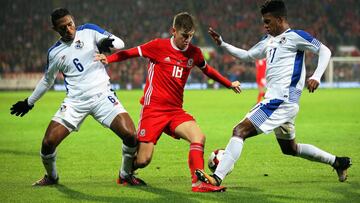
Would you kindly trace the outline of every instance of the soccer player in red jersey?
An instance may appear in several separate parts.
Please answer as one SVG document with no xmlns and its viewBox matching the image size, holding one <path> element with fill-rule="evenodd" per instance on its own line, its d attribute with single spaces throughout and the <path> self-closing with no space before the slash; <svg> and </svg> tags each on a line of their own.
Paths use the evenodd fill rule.
<svg viewBox="0 0 360 203">
<path fill-rule="evenodd" d="M 266 58 L 262 59 L 256 60 L 255 64 L 256 68 L 256 81 L 258 88 L 259 91 L 257 99 L 257 103 L 259 103 L 261 101 L 265 94 L 265 90 L 264 90 L 266 83 L 265 73 L 266 71 Z"/>
<path fill-rule="evenodd" d="M 204 168 L 203 150 L 204 151 L 205 136 L 197 124 L 194 118 L 182 109 L 184 87 L 191 70 L 195 66 L 199 67 L 204 74 L 237 93 L 241 93 L 240 84 L 238 81 L 231 82 L 209 65 L 204 60 L 201 50 L 190 43 L 195 32 L 195 28 L 193 18 L 187 12 L 176 14 L 173 20 L 172 37 L 165 39 L 155 39 L 149 42 L 139 46 L 115 53 L 107 57 L 104 55 L 96 55 L 96 59 L 106 64 L 125 60 L 129 58 L 137 57 L 141 56 L 149 59 L 148 68 L 148 73 L 143 97 L 141 99 L 142 106 L 138 130 L 138 135 L 139 145 L 137 157 L 134 161 L 134 168 L 142 168 L 146 166 L 150 163 L 155 145 L 163 132 L 177 139 L 182 138 L 190 143 L 188 162 L 192 178 L 192 191 L 197 192 L 206 192 L 225 191 L 224 187 L 215 186 L 199 181 L 194 173 L 196 168 Z"/>
</svg>

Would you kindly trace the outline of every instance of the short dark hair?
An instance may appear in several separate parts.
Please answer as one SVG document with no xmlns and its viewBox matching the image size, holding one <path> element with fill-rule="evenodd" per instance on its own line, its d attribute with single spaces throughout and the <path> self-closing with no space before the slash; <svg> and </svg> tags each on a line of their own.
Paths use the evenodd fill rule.
<svg viewBox="0 0 360 203">
<path fill-rule="evenodd" d="M 66 8 L 56 8 L 56 10 L 55 8 L 51 14 L 51 20 L 54 27 L 56 26 L 56 21 L 61 18 L 68 15 L 72 15 L 71 14 Z"/>
<path fill-rule="evenodd" d="M 177 29 L 177 30 L 184 29 L 185 32 L 188 32 L 194 30 L 195 27 L 194 22 L 192 17 L 189 13 L 185 12 L 181 12 L 174 16 L 173 23 L 173 27 Z"/>
<path fill-rule="evenodd" d="M 267 0 L 261 7 L 261 14 L 263 15 L 267 13 L 271 13 L 273 16 L 278 17 L 287 17 L 287 10 L 285 4 L 282 0 Z"/>
</svg>

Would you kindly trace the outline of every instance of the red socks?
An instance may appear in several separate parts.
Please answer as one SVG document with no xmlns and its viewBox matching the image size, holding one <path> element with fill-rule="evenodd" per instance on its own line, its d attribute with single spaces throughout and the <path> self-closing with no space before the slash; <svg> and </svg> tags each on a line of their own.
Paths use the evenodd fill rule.
<svg viewBox="0 0 360 203">
<path fill-rule="evenodd" d="M 197 178 L 194 172 L 195 172 L 195 169 L 204 169 L 204 160 L 203 156 L 204 152 L 204 148 L 203 144 L 197 143 L 191 143 L 190 146 L 188 161 L 189 166 L 191 174 L 192 179 L 192 183 L 193 183 L 197 182 Z"/>
</svg>

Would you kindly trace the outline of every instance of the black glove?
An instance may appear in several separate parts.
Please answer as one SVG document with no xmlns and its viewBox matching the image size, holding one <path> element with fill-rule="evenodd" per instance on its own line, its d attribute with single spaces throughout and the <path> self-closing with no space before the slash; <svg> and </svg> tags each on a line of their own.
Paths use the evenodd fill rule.
<svg viewBox="0 0 360 203">
<path fill-rule="evenodd" d="M 112 52 L 110 50 L 111 46 L 112 48 L 114 47 L 112 43 L 115 40 L 110 38 L 105 38 L 101 40 L 99 41 L 101 42 L 97 43 L 97 46 L 100 53 L 108 53 Z"/>
<path fill-rule="evenodd" d="M 32 109 L 34 105 L 30 105 L 28 104 L 28 100 L 27 98 L 23 101 L 19 101 L 10 108 L 11 112 L 11 114 L 16 114 L 14 115 L 18 116 L 20 115 L 21 117 L 25 115 L 28 111 Z"/>
</svg>

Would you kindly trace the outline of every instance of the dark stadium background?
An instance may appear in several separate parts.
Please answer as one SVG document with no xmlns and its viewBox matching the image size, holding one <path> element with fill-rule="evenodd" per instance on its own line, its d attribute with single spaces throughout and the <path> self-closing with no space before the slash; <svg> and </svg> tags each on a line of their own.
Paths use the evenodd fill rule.
<svg viewBox="0 0 360 203">
<path fill-rule="evenodd" d="M 186 0 L 105 0 L 33 0 L 29 1 L 21 0 L 3 0 L 0 10 L 0 31 L 1 35 L 0 52 L 0 79 L 38 80 L 42 75 L 46 61 L 47 50 L 57 41 L 58 35 L 52 31 L 49 15 L 54 8 L 65 7 L 71 11 L 75 18 L 75 23 L 79 25 L 86 23 L 95 23 L 123 39 L 128 48 L 144 43 L 154 38 L 163 37 L 169 37 L 169 31 L 173 15 L 182 11 L 187 11 L 195 17 L 197 25 L 197 33 L 192 43 L 204 48 L 207 61 L 230 79 L 245 82 L 255 82 L 255 71 L 253 63 L 244 63 L 237 60 L 216 47 L 207 34 L 207 28 L 211 26 L 222 34 L 224 40 L 236 46 L 247 49 L 256 43 L 264 33 L 258 7 L 264 2 L 257 0 L 202 0 L 196 1 Z M 289 20 L 292 28 L 306 30 L 325 44 L 332 50 L 333 56 L 359 56 L 360 38 L 360 3 L 355 0 L 325 0 L 309 1 L 287 0 Z M 146 74 L 146 59 L 133 59 L 122 63 L 112 64 L 109 69 L 112 84 L 119 84 L 121 88 L 129 87 L 134 88 L 141 88 Z M 349 72 L 349 64 L 344 66 L 344 71 L 339 70 L 338 79 L 345 81 L 350 78 L 360 81 L 360 68 Z M 199 70 L 194 69 L 188 83 L 212 83 Z M 317 58 L 309 55 L 306 62 L 309 76 L 313 71 Z M 62 78 L 60 74 L 56 83 L 62 83 Z M 340 47 L 348 47 L 345 51 Z"/>
</svg>

